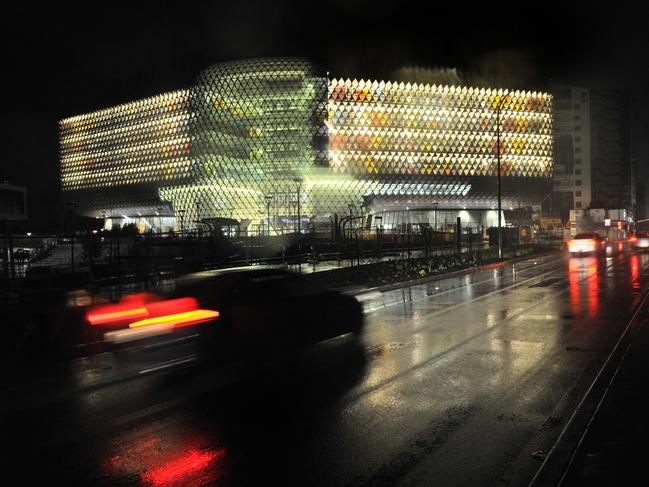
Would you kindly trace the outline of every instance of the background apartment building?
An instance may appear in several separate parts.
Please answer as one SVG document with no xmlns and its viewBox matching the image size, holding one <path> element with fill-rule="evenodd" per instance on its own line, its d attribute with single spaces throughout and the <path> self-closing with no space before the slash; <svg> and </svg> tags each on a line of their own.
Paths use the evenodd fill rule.
<svg viewBox="0 0 649 487">
<path fill-rule="evenodd" d="M 634 215 L 635 196 L 631 156 L 630 117 L 628 96 L 626 92 L 555 85 L 552 90 L 554 98 L 554 184 L 552 192 L 543 202 L 543 214 L 567 222 L 571 210 L 590 209 L 625 209 L 627 215 Z"/>
</svg>

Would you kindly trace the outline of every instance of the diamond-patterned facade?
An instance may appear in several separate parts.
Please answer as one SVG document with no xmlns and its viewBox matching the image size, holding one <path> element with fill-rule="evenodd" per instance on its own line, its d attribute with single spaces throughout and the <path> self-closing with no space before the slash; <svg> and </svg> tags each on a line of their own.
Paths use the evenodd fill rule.
<svg viewBox="0 0 649 487">
<path fill-rule="evenodd" d="M 209 67 L 200 74 L 196 87 L 61 121 L 61 165 L 63 190 L 77 194 L 92 214 L 108 210 L 108 204 L 132 212 L 133 201 L 125 195 L 148 196 L 176 211 L 183 209 L 188 222 L 209 217 L 236 218 L 244 229 L 269 221 L 274 234 L 294 228 L 298 205 L 303 219 L 328 221 L 334 214 L 347 215 L 349 206 L 381 212 L 381 207 L 428 208 L 491 208 L 496 203 L 496 107 L 500 102 L 501 164 L 503 179 L 503 208 L 536 204 L 545 193 L 552 174 L 552 117 L 551 96 L 544 93 L 358 80 L 330 79 L 320 75 L 309 62 L 299 59 L 277 58 L 229 62 Z"/>
</svg>

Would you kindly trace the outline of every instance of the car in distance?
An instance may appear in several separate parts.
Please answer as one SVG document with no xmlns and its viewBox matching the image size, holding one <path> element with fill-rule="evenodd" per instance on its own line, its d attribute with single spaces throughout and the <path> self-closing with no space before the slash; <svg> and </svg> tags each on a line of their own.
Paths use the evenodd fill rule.
<svg viewBox="0 0 649 487">
<path fill-rule="evenodd" d="M 604 251 L 605 253 L 607 240 L 596 232 L 585 232 L 583 233 L 579 233 L 568 241 L 568 251 L 570 255 L 579 255 L 589 253 L 594 254 L 598 254 Z"/>
<path fill-rule="evenodd" d="M 629 241 L 632 249 L 637 250 L 649 250 L 649 232 L 641 232 L 637 233 L 629 238 Z"/>
</svg>

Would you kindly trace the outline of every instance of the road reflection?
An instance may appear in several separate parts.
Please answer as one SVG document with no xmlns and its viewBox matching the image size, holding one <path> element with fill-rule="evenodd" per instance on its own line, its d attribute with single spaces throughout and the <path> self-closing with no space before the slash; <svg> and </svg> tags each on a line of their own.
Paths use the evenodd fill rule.
<svg viewBox="0 0 649 487">
<path fill-rule="evenodd" d="M 595 257 L 584 257 L 580 258 L 570 258 L 568 262 L 569 278 L 569 304 L 570 314 L 574 317 L 596 316 L 600 310 L 600 297 L 599 295 L 600 277 L 599 260 Z M 580 285 L 583 281 L 584 285 Z"/>
<path fill-rule="evenodd" d="M 635 290 L 640 290 L 640 285 L 638 278 L 640 273 L 640 259 L 638 255 L 635 254 L 630 257 L 630 271 L 631 269 L 630 275 L 632 287 Z"/>
<path fill-rule="evenodd" d="M 158 487 L 177 485 L 190 486 L 213 485 L 223 477 L 223 462 L 227 450 L 218 446 L 213 435 L 208 439 L 200 430 L 193 428 L 164 428 L 150 427 L 142 431 L 130 432 L 116 438 L 112 443 L 113 449 L 102 465 L 102 474 L 115 483 L 122 483 L 137 478 L 142 485 Z"/>
</svg>

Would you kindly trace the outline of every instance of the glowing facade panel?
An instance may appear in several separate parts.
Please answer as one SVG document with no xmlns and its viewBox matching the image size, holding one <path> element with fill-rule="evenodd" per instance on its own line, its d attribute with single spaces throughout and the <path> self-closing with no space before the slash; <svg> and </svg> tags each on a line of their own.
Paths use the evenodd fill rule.
<svg viewBox="0 0 649 487">
<path fill-rule="evenodd" d="M 173 202 L 173 207 L 186 209 L 190 218 L 222 217 L 238 219 L 245 225 L 263 218 L 268 209 L 268 198 L 278 221 L 295 218 L 297 198 L 297 184 L 319 166 L 326 166 L 326 79 L 316 75 L 311 64 L 303 60 L 283 58 L 232 62 L 209 67 L 202 72 L 194 89 L 192 106 L 195 113 L 192 125 L 194 155 L 201 163 L 191 184 L 162 189 L 161 196 Z M 305 199 L 308 193 L 302 191 L 300 198 Z"/>
<path fill-rule="evenodd" d="M 508 94 L 495 90 L 368 81 L 335 80 L 330 83 L 329 98 L 330 155 L 333 170 L 362 175 L 438 175 L 442 176 L 491 175 L 495 173 L 494 156 L 497 147 L 496 128 L 496 105 L 504 98 L 501 113 L 501 147 L 503 176 L 550 177 L 552 165 L 551 105 L 549 95 L 518 91 Z"/>
<path fill-rule="evenodd" d="M 61 182 L 64 191 L 73 194 L 90 206 L 108 209 L 109 200 L 113 199 L 112 207 L 131 206 L 138 203 L 120 204 L 114 193 L 123 195 L 135 192 L 134 202 L 146 187 L 155 195 L 159 187 L 190 179 L 193 163 L 191 152 L 190 121 L 190 90 L 180 90 L 95 112 L 65 119 L 60 122 L 60 148 Z M 142 202 L 144 207 L 156 204 L 154 195 L 146 204 Z"/>
</svg>

